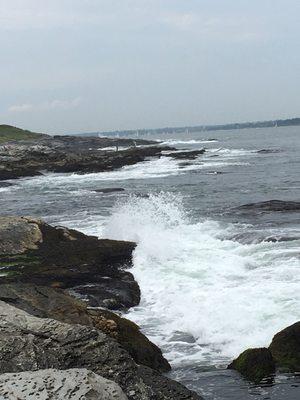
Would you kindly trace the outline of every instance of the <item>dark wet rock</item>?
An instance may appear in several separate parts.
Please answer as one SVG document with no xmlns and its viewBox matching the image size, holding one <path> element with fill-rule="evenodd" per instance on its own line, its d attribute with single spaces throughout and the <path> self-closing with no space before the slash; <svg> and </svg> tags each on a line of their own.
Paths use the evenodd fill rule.
<svg viewBox="0 0 300 400">
<path fill-rule="evenodd" d="M 267 348 L 257 348 L 253 349 L 249 349 L 240 354 L 238 358 L 233 361 L 227 368 L 236 370 L 240 373 L 247 379 L 255 383 L 258 383 L 262 381 L 262 379 L 270 377 L 271 375 L 275 373 L 275 363 L 271 353 Z"/>
<path fill-rule="evenodd" d="M 1 182 L 0 180 L 0 188 L 4 188 L 12 186 L 12 184 L 8 182 Z"/>
<path fill-rule="evenodd" d="M 260 149 L 262 150 L 258 150 L 257 153 L 261 154 L 265 154 L 278 153 L 282 151 L 283 150 L 277 149 Z"/>
<path fill-rule="evenodd" d="M 115 382 L 106 379 L 86 369 L 76 369 L 64 370 L 47 369 L 31 372 L 11 373 L 0 375 L 0 398 L 14 400 L 43 399 L 68 400 L 127 400 L 128 398 L 119 386 Z"/>
<path fill-rule="evenodd" d="M 249 231 L 236 234 L 230 236 L 230 240 L 237 241 L 244 244 L 249 244 L 267 242 L 274 242 L 272 243 L 281 242 L 287 242 L 291 241 L 298 240 L 300 239 L 300 237 L 294 236 L 284 236 L 277 234 L 279 235 L 268 235 L 267 237 L 265 232 L 259 230 L 255 230 L 251 231 L 249 229 Z"/>
<path fill-rule="evenodd" d="M 177 159 L 188 159 L 192 160 L 197 158 L 198 156 L 203 154 L 205 153 L 205 149 L 200 149 L 202 150 L 183 151 L 179 152 L 173 152 L 166 154 L 165 155 L 165 156 L 170 157 Z"/>
<path fill-rule="evenodd" d="M 69 289 L 85 298 L 87 302 L 91 301 L 92 305 L 102 306 L 115 309 L 132 307 L 140 302 L 140 290 L 132 274 L 124 269 L 131 266 L 132 260 L 132 252 L 135 247 L 134 243 L 121 241 L 107 240 L 85 235 L 75 230 L 59 227 L 53 227 L 37 219 L 21 217 L 0 217 L 0 265 L 4 275 L 0 277 L 0 283 L 7 283 L 18 282 Z"/>
<path fill-rule="evenodd" d="M 284 329 L 275 335 L 273 339 L 269 348 L 276 363 L 280 369 L 292 372 L 300 372 L 300 322 L 296 322 L 296 323 Z"/>
<path fill-rule="evenodd" d="M 105 194 L 108 193 L 121 192 L 126 190 L 123 188 L 102 188 L 100 189 L 95 189 L 94 191 L 96 192 Z"/>
<path fill-rule="evenodd" d="M 224 172 L 218 171 L 207 171 L 206 174 L 209 175 L 219 175 L 224 174 Z"/>
<path fill-rule="evenodd" d="M 96 328 L 107 334 L 117 340 L 124 349 L 127 350 L 132 357 L 138 364 L 142 364 L 162 372 L 166 372 L 170 370 L 170 365 L 163 356 L 161 350 L 144 336 L 136 324 L 107 310 L 88 308 L 85 303 L 69 295 L 66 291 L 49 287 L 26 284 L 14 283 L 0 285 L 0 300 L 21 309 L 34 316 L 44 318 L 51 318 L 65 323 L 85 325 Z"/>
<path fill-rule="evenodd" d="M 88 312 L 93 321 L 94 326 L 102 331 L 115 338 L 128 352 L 138 364 L 141 364 L 150 367 L 155 370 L 162 372 L 168 372 L 171 368 L 169 363 L 163 356 L 161 350 L 141 333 L 139 326 L 129 320 L 107 310 L 101 310 L 89 309 Z"/>
<path fill-rule="evenodd" d="M 277 211 L 281 212 L 288 211 L 286 212 L 295 211 L 300 211 L 300 202 L 296 201 L 273 200 L 272 200 L 267 201 L 247 204 L 237 207 L 237 209 L 243 211 L 243 210 L 248 211 L 255 211 L 268 212 Z"/>
<path fill-rule="evenodd" d="M 53 369 L 65 370 L 76 368 L 84 368 L 113 381 L 117 383 L 131 400 L 147 400 L 200 399 L 200 397 L 179 384 L 161 375 L 150 368 L 137 365 L 126 351 L 112 338 L 98 330 L 86 326 L 66 324 L 52 319 L 38 318 L 30 315 L 23 311 L 0 301 L 0 312 L 1 316 L 0 323 L 0 373 L 16 373 L 28 371 L 36 371 L 42 369 Z"/>
<path fill-rule="evenodd" d="M 172 150 L 172 148 L 158 146 L 156 142 L 141 141 L 129 139 L 87 138 L 83 138 L 71 136 L 51 136 L 41 139 L 13 142 L 6 146 L 0 152 L 0 180 L 14 179 L 20 177 L 41 175 L 41 171 L 58 172 L 87 173 L 109 171 L 120 168 L 127 165 L 132 165 L 145 160 L 149 157 L 160 156 L 163 150 Z M 133 147 L 118 151 L 107 151 L 101 149 L 107 146 L 116 146 L 116 150 L 121 145 L 128 145 Z M 143 147 L 135 147 L 136 144 L 152 145 Z"/>
<path fill-rule="evenodd" d="M 300 237 L 294 236 L 268 236 L 262 241 L 270 242 L 274 242 L 272 243 L 279 242 L 287 242 L 291 241 L 298 240 L 300 239 Z"/>
</svg>

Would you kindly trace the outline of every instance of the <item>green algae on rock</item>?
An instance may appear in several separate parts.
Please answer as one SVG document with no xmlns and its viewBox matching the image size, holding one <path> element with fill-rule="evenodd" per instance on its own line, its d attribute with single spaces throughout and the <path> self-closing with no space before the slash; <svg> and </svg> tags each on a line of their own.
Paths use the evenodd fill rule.
<svg viewBox="0 0 300 400">
<path fill-rule="evenodd" d="M 275 363 L 272 356 L 270 352 L 267 348 L 255 348 L 253 349 L 249 349 L 240 354 L 227 368 L 236 370 L 242 374 L 245 378 L 255 383 L 259 383 L 265 378 L 269 377 L 275 373 Z"/>
<path fill-rule="evenodd" d="M 275 360 L 278 367 L 282 370 L 292 372 L 300 372 L 300 321 L 286 328 L 279 332 L 274 336 L 269 349 L 272 355 Z"/>
</svg>

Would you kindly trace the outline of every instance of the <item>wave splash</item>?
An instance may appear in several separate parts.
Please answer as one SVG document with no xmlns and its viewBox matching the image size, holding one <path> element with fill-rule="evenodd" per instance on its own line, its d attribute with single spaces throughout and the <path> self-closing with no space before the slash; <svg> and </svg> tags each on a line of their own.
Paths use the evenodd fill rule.
<svg viewBox="0 0 300 400">
<path fill-rule="evenodd" d="M 138 323 L 142 328 L 163 350 L 174 366 L 197 361 L 201 364 L 223 364 L 247 348 L 267 345 L 277 331 L 300 319 L 300 298 L 299 287 L 300 277 L 299 262 L 295 257 L 295 252 L 286 250 L 287 244 L 265 242 L 249 244 L 242 244 L 231 239 L 238 232 L 247 231 L 248 227 L 236 224 L 225 224 L 210 220 L 191 221 L 184 207 L 182 198 L 169 193 L 162 193 L 143 198 L 133 196 L 117 205 L 105 228 L 105 235 L 111 238 L 136 241 L 137 245 L 134 255 L 134 265 L 133 272 L 141 288 L 143 298 L 140 306 L 130 311 L 128 317 Z"/>
</svg>

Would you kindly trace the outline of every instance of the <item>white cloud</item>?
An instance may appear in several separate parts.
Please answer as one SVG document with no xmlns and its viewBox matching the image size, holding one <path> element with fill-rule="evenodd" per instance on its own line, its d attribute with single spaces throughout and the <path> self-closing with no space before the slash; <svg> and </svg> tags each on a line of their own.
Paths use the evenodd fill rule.
<svg viewBox="0 0 300 400">
<path fill-rule="evenodd" d="M 28 103 L 16 105 L 11 105 L 8 109 L 9 112 L 15 113 L 19 113 L 35 111 L 39 111 L 62 110 L 68 110 L 76 108 L 81 104 L 82 100 L 80 97 L 79 97 L 69 100 L 63 100 L 57 99 L 50 101 L 45 102 L 38 104 L 32 104 Z"/>
</svg>

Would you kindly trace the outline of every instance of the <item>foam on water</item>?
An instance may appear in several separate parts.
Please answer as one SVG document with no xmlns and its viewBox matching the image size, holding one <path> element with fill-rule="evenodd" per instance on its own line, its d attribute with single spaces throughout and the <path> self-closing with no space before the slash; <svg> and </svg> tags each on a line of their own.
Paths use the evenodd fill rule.
<svg viewBox="0 0 300 400">
<path fill-rule="evenodd" d="M 154 158 L 134 165 L 126 166 L 120 169 L 113 171 L 95 173 L 81 174 L 74 173 L 70 174 L 49 173 L 41 176 L 30 178 L 26 178 L 19 180 L 19 187 L 30 187 L 38 184 L 43 186 L 45 190 L 52 190 L 54 187 L 69 190 L 66 185 L 73 184 L 84 184 L 90 182 L 94 183 L 106 181 L 116 181 L 136 179 L 143 179 L 160 178 L 170 176 L 174 176 L 183 174 L 189 171 L 199 170 L 212 167 L 221 168 L 228 166 L 249 165 L 243 160 L 239 160 L 239 157 L 248 155 L 252 152 L 235 149 L 231 150 L 227 149 L 209 149 L 204 155 L 200 155 L 196 160 L 183 162 L 185 160 L 176 160 L 169 157 Z M 219 159 L 212 161 L 209 156 L 219 153 Z"/>
<path fill-rule="evenodd" d="M 225 224 L 210 220 L 191 221 L 184 210 L 182 198 L 170 194 L 163 193 L 145 198 L 132 197 L 117 204 L 104 230 L 104 235 L 111 238 L 137 241 L 137 247 L 134 254 L 134 265 L 133 272 L 141 287 L 142 297 L 141 305 L 130 311 L 128 316 L 140 325 L 151 338 L 164 349 L 166 355 L 175 366 L 197 361 L 201 364 L 223 364 L 246 348 L 268 345 L 273 335 L 281 329 L 300 319 L 300 268 L 295 246 L 300 242 L 276 243 L 266 242 L 243 244 L 231 239 L 235 234 L 246 231 L 252 227 L 235 224 Z"/>
</svg>

